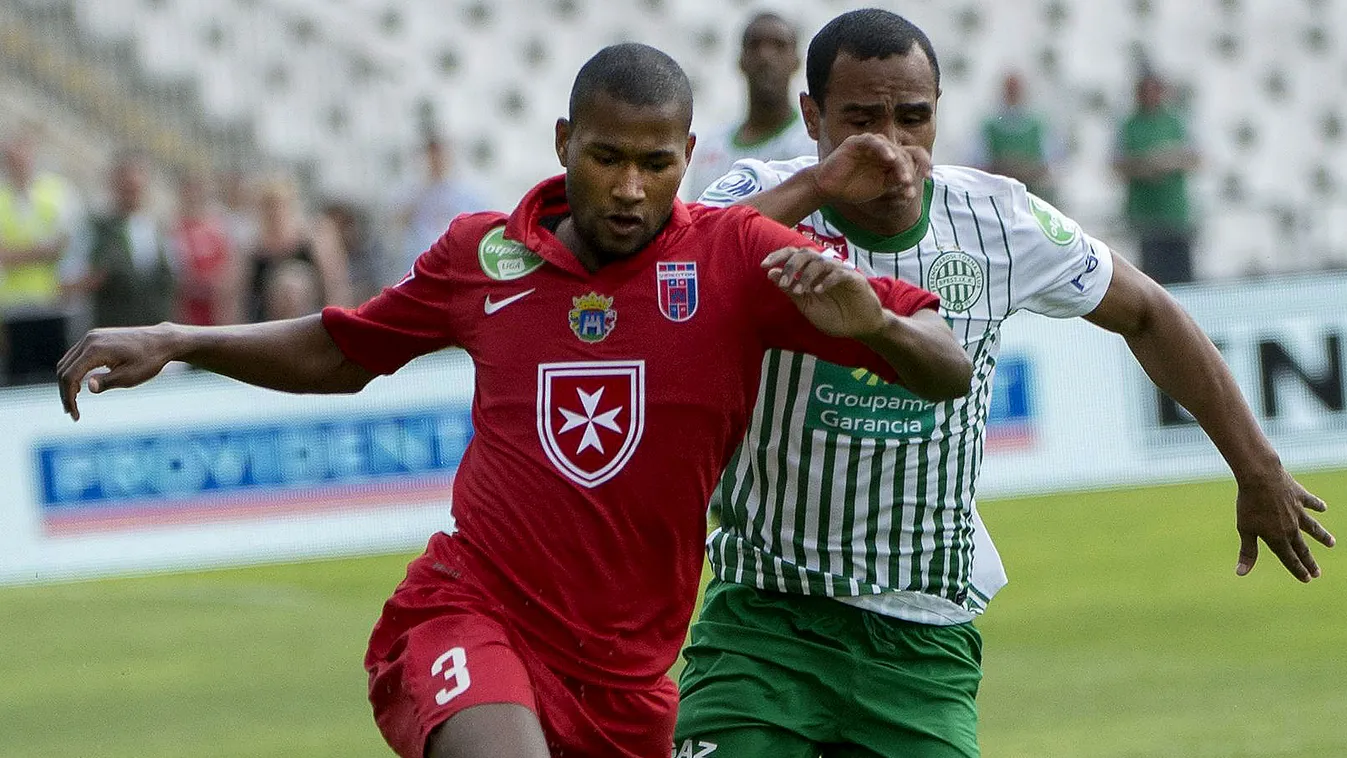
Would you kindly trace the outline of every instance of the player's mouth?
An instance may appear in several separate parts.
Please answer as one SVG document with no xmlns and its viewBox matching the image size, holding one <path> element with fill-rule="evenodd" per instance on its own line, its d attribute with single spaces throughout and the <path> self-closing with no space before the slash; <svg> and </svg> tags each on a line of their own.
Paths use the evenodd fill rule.
<svg viewBox="0 0 1347 758">
<path fill-rule="evenodd" d="M 620 237 L 628 237 L 637 233 L 644 227 L 644 218 L 638 214 L 611 214 L 604 218 L 606 224 L 614 235 Z"/>
<path fill-rule="evenodd" d="M 913 200 L 904 196 L 903 188 L 895 187 L 886 191 L 882 194 L 865 204 L 888 208 L 902 207 Z"/>
</svg>

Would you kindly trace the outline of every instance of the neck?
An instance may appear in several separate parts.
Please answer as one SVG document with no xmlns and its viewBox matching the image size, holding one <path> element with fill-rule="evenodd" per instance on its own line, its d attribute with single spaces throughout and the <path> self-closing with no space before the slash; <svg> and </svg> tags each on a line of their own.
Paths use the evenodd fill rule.
<svg viewBox="0 0 1347 758">
<path fill-rule="evenodd" d="M 846 220 L 867 231 L 885 237 L 891 237 L 902 233 L 913 227 L 921 218 L 923 207 L 923 197 L 919 192 L 918 197 L 893 209 L 877 209 L 870 205 L 833 204 L 833 208 Z"/>
<path fill-rule="evenodd" d="M 795 112 L 789 97 L 782 93 L 778 95 L 750 97 L 746 119 L 739 132 L 740 139 L 747 142 L 755 142 L 776 132 L 787 122 L 794 118 Z"/>
<path fill-rule="evenodd" d="M 555 235 L 560 242 L 565 245 L 574 257 L 591 273 L 598 271 L 602 266 L 609 262 L 604 255 L 587 243 L 575 228 L 573 217 L 567 216 L 558 224 Z"/>
</svg>

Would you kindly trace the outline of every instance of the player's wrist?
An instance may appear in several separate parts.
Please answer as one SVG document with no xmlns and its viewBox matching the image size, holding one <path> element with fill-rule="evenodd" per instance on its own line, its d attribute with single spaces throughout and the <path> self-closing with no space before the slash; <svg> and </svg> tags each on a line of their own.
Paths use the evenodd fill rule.
<svg viewBox="0 0 1347 758">
<path fill-rule="evenodd" d="M 193 338 L 193 327 L 170 322 L 162 322 L 149 328 L 157 339 L 157 344 L 164 361 L 186 360 L 195 348 Z"/>
<path fill-rule="evenodd" d="M 886 309 L 881 308 L 876 316 L 868 323 L 859 325 L 853 337 L 874 349 L 893 342 L 894 329 L 901 329 L 901 318 Z"/>
<path fill-rule="evenodd" d="M 1232 472 L 1238 486 L 1242 489 L 1254 489 L 1280 485 L 1284 480 L 1286 473 L 1278 455 L 1270 449 L 1236 466 L 1232 466 Z"/>
<path fill-rule="evenodd" d="M 815 209 L 828 203 L 833 200 L 833 193 L 828 190 L 820 166 L 816 164 L 805 168 L 796 173 L 803 178 L 802 182 L 805 204 Z"/>
</svg>

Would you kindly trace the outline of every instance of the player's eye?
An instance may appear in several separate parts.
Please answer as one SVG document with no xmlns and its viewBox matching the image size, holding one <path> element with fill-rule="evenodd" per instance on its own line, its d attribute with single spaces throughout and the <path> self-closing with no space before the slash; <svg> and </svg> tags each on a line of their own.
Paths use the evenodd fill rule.
<svg viewBox="0 0 1347 758">
<path fill-rule="evenodd" d="M 616 157 L 611 155 L 602 154 L 594 156 L 594 160 L 598 165 L 606 167 L 616 165 L 620 160 Z"/>
</svg>

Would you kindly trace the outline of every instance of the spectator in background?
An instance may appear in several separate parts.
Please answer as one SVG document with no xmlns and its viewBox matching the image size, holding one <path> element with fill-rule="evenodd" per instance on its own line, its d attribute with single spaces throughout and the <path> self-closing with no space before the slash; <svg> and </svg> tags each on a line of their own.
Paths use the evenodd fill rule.
<svg viewBox="0 0 1347 758">
<path fill-rule="evenodd" d="M 272 270 L 264 287 L 263 296 L 264 300 L 263 311 L 264 320 L 276 320 L 297 318 L 317 313 L 322 308 L 320 284 L 317 269 L 310 263 L 298 260 L 290 260 L 281 263 Z"/>
<path fill-rule="evenodd" d="M 462 213 L 486 210 L 487 204 L 477 190 L 453 175 L 451 147 L 436 137 L 430 135 L 424 145 L 426 175 L 423 181 L 402 197 L 397 204 L 396 219 L 400 241 L 400 253 L 394 261 L 394 270 L 386 272 L 382 278 L 390 283 L 396 281 L 410 270 L 415 260 L 443 235 L 452 219 Z"/>
<path fill-rule="evenodd" d="M 211 210 L 207 178 L 197 173 L 186 173 L 179 180 L 178 217 L 173 229 L 174 252 L 177 256 L 176 308 L 177 318 L 184 323 L 202 326 L 236 323 L 240 317 L 235 254 L 222 220 Z"/>
<path fill-rule="evenodd" d="M 1026 103 L 1024 80 L 1018 73 L 1012 72 L 1005 76 L 1002 86 L 1002 99 L 998 110 L 985 118 L 981 124 L 978 154 L 974 164 L 988 172 L 1018 179 L 1035 195 L 1051 203 L 1056 203 L 1052 165 L 1059 157 L 1060 153 L 1046 118 Z"/>
<path fill-rule="evenodd" d="M 134 152 L 125 152 L 115 158 L 109 176 L 111 207 L 107 213 L 93 215 L 65 263 L 62 278 L 68 290 L 88 297 L 93 327 L 105 327 L 153 324 L 170 319 L 173 312 L 174 271 L 175 258 L 171 252 L 171 240 L 148 209 L 147 197 L 150 169 L 145 156 Z"/>
<path fill-rule="evenodd" d="M 321 214 L 326 223 L 330 224 L 346 253 L 354 300 L 362 302 L 375 294 L 385 285 L 395 282 L 396 278 L 389 279 L 381 269 L 384 261 L 383 249 L 371 232 L 370 214 L 363 208 L 345 200 L 332 200 L 323 205 Z M 397 279 L 406 271 L 397 273 Z"/>
<path fill-rule="evenodd" d="M 759 13 L 750 20 L 742 33 L 739 66 L 747 88 L 747 113 L 742 122 L 718 130 L 699 139 L 679 194 L 689 202 L 698 197 L 704 189 L 728 171 L 734 162 L 742 158 L 756 158 L 762 160 L 786 160 L 815 153 L 815 144 L 807 133 L 791 88 L 791 81 L 801 64 L 796 28 L 775 13 Z"/>
<path fill-rule="evenodd" d="M 59 267 L 79 220 L 78 199 L 73 189 L 60 175 L 36 170 L 37 135 L 26 130 L 10 140 L 4 147 L 4 179 L 0 186 L 0 316 L 3 320 L 3 343 L 6 349 L 6 383 L 23 384 L 53 381 L 56 365 L 67 346 L 67 317 L 61 301 Z"/>
<path fill-rule="evenodd" d="M 1127 183 L 1125 215 L 1139 242 L 1139 267 L 1161 285 L 1189 282 L 1193 279 L 1192 244 L 1194 229 L 1188 187 L 1188 175 L 1197 168 L 1200 159 L 1184 121 L 1169 102 L 1167 85 L 1154 72 L 1144 72 L 1136 86 L 1136 109 L 1122 124 L 1118 132 L 1114 168 Z"/>
<path fill-rule="evenodd" d="M 347 305 L 350 301 L 350 285 L 347 270 L 346 254 L 334 225 L 325 220 L 308 228 L 299 208 L 298 190 L 291 179 L 278 176 L 266 181 L 259 194 L 259 229 L 257 241 L 243 262 L 246 319 L 253 322 L 265 320 L 265 290 L 274 270 L 286 261 L 300 261 L 313 265 L 318 272 L 320 285 L 320 303 L 327 305 Z"/>
<path fill-rule="evenodd" d="M 233 250 L 238 251 L 246 251 L 255 246 L 258 234 L 258 217 L 254 185 L 246 173 L 236 170 L 232 170 L 223 173 L 220 178 L 221 219 Z"/>
</svg>

